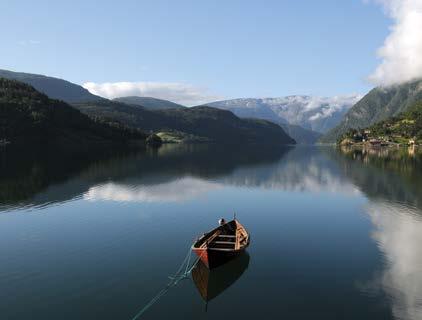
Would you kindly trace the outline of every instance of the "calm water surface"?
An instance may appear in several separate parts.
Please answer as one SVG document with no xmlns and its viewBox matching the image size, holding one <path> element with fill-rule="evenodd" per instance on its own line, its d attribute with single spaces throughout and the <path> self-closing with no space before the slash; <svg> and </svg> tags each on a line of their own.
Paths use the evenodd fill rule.
<svg viewBox="0 0 422 320">
<path fill-rule="evenodd" d="M 0 151 L 0 318 L 5 319 L 130 319 L 168 282 L 168 276 L 175 272 L 196 236 L 216 226 L 219 217 L 232 218 L 233 211 L 250 232 L 252 240 L 246 255 L 210 273 L 205 273 L 208 285 L 204 288 L 190 277 L 171 290 L 143 315 L 143 319 L 228 319 L 233 317 L 247 319 L 332 319 L 422 319 L 422 158 L 410 150 L 384 151 L 335 150 L 330 148 L 305 147 L 265 150 L 224 150 L 218 146 L 165 146 L 158 151 L 77 158 L 50 156 L 37 157 L 15 155 Z"/>
</svg>

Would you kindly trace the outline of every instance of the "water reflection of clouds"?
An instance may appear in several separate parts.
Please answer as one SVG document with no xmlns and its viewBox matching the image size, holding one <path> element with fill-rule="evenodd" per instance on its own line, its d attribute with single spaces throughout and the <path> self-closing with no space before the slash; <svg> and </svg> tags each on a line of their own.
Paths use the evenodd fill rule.
<svg viewBox="0 0 422 320">
<path fill-rule="evenodd" d="M 294 192 L 313 192 L 311 193 L 324 192 L 341 193 L 349 195 L 360 194 L 359 190 L 354 184 L 350 183 L 348 179 L 341 175 L 331 167 L 325 167 L 318 163 L 310 161 L 301 164 L 289 162 L 285 163 L 281 162 L 271 166 L 254 167 L 237 169 L 230 175 L 220 180 L 225 183 L 242 187 L 259 187 L 263 188 Z"/>
<path fill-rule="evenodd" d="M 416 320 L 422 319 L 422 213 L 420 210 L 396 204 L 383 202 L 381 203 L 374 203 L 369 206 L 367 211 L 376 229 L 373 236 L 379 248 L 385 256 L 386 260 L 386 264 L 381 281 L 382 289 L 389 295 L 392 300 L 392 310 L 394 315 L 397 319 Z"/>
<path fill-rule="evenodd" d="M 92 187 L 84 194 L 84 199 L 89 200 L 106 200 L 126 202 L 183 202 L 199 196 L 212 190 L 219 188 L 218 184 L 195 178 L 189 177 L 186 177 L 174 180 L 169 182 L 149 185 L 135 185 L 121 184 L 112 182 Z"/>
<path fill-rule="evenodd" d="M 229 186 L 252 188 L 261 188 L 295 192 L 328 192 L 350 194 L 355 194 L 359 193 L 358 189 L 353 185 L 347 182 L 338 175 L 332 172 L 328 169 L 324 169 L 315 165 L 306 166 L 306 168 L 281 165 L 277 165 L 272 167 L 264 166 L 260 168 L 245 168 L 236 170 L 229 175 L 211 180 L 188 176 L 170 180 L 166 182 L 162 181 L 155 183 L 151 182 L 147 183 L 141 180 L 132 183 L 114 182 L 110 182 L 91 187 L 84 195 L 84 199 L 89 200 L 108 200 L 126 202 L 178 202 L 187 201 L 195 198 L 214 190 Z"/>
</svg>

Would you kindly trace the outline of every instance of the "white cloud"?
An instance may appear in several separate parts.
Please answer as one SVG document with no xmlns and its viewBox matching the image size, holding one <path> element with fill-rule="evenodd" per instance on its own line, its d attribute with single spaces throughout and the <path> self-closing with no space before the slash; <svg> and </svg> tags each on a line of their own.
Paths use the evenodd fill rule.
<svg viewBox="0 0 422 320">
<path fill-rule="evenodd" d="M 350 94 L 348 95 L 340 95 L 331 97 L 309 96 L 291 96 L 275 98 L 266 98 L 261 100 L 266 104 L 278 115 L 292 124 L 298 125 L 313 129 L 313 130 L 323 132 L 332 127 L 326 127 L 324 123 L 326 120 L 331 121 L 331 125 L 335 124 L 337 120 L 340 121 L 342 115 L 346 112 L 363 97 L 359 94 Z"/>
<path fill-rule="evenodd" d="M 109 99 L 126 96 L 137 96 L 158 98 L 172 101 L 183 105 L 190 106 L 198 105 L 217 100 L 222 99 L 222 97 L 209 94 L 206 89 L 201 88 L 188 84 L 167 82 L 126 82 L 100 83 L 88 82 L 83 84 L 83 87 L 90 91 L 92 93 Z"/>
<path fill-rule="evenodd" d="M 34 45 L 38 45 L 41 44 L 41 41 L 37 40 L 21 40 L 17 42 L 19 43 L 18 44 L 22 46 Z"/>
<path fill-rule="evenodd" d="M 348 95 L 328 97 L 310 97 L 310 98 L 303 111 L 311 111 L 315 110 L 317 112 L 309 118 L 309 121 L 314 121 L 331 117 L 334 113 L 349 109 L 360 100 L 364 96 L 357 94 L 351 94 L 353 95 Z"/>
<path fill-rule="evenodd" d="M 373 0 L 384 6 L 388 15 L 394 20 L 394 25 L 390 28 L 390 32 L 383 45 L 378 51 L 378 55 L 381 59 L 381 63 L 370 77 L 370 81 L 378 85 L 388 86 L 401 83 L 422 77 L 422 0 Z"/>
</svg>

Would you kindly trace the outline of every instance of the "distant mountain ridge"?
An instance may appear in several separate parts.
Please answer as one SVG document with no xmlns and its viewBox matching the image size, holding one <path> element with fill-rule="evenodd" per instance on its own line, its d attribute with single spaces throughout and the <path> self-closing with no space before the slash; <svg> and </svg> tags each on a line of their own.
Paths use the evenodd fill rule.
<svg viewBox="0 0 422 320">
<path fill-rule="evenodd" d="M 330 97 L 323 97 L 301 96 L 298 95 L 275 98 L 246 98 L 218 101 L 206 104 L 210 106 L 232 111 L 237 115 L 241 117 L 255 117 L 272 121 L 277 123 L 284 124 L 298 125 L 306 129 L 322 133 L 326 132 L 338 124 L 341 120 L 343 116 L 361 97 L 357 95 Z"/>
<path fill-rule="evenodd" d="M 1 70 L 0 77 L 15 79 L 34 86 L 48 96 L 67 102 L 88 116 L 96 122 L 112 123 L 116 126 L 142 130 L 146 132 L 178 131 L 210 141 L 221 143 L 238 144 L 246 143 L 269 144 L 294 144 L 295 142 L 280 126 L 263 120 L 242 119 L 237 117 L 233 113 L 215 108 L 201 107 L 186 108 L 181 107 L 152 111 L 145 107 L 110 100 L 93 95 L 80 86 L 64 80 L 40 75 Z M 162 103 L 162 100 L 152 99 L 146 99 L 151 103 Z M 170 101 L 165 105 L 174 105 Z"/>
<path fill-rule="evenodd" d="M 299 144 L 308 145 L 312 145 L 317 143 L 321 137 L 323 135 L 320 133 L 315 131 L 309 130 L 297 125 L 285 124 L 279 124 L 286 132 L 286 133 L 294 139 Z"/>
<path fill-rule="evenodd" d="M 12 80 L 16 80 L 30 85 L 40 92 L 45 94 L 53 99 L 58 99 L 70 103 L 75 103 L 95 101 L 101 100 L 104 98 L 94 95 L 84 88 L 83 87 L 62 79 L 42 75 L 4 70 L 0 70 L 0 78 L 4 78 Z"/>
<path fill-rule="evenodd" d="M 257 110 L 253 108 L 221 108 L 217 107 L 218 109 L 230 111 L 236 115 L 241 118 L 252 119 L 260 119 L 268 121 L 277 124 L 284 129 L 284 131 L 294 139 L 297 143 L 302 144 L 313 144 L 317 142 L 322 135 L 322 134 L 302 127 L 297 125 L 292 125 L 283 119 L 278 117 L 273 111 L 269 109 L 261 110 Z M 211 106 L 215 103 L 210 103 Z"/>
<path fill-rule="evenodd" d="M 150 110 L 158 110 L 178 108 L 185 108 L 185 106 L 166 100 L 150 97 L 130 96 L 126 96 L 128 97 L 119 97 L 112 100 L 115 101 L 120 102 L 136 106 L 140 106 Z"/>
<path fill-rule="evenodd" d="M 18 81 L 0 78 L 0 138 L 9 142 L 14 146 L 15 144 L 30 147 L 34 145 L 58 147 L 65 150 L 79 150 L 83 148 L 91 148 L 111 143 L 120 144 L 131 139 L 145 140 L 146 135 L 140 131 L 122 127 L 114 123 L 105 123 L 101 121 L 95 121 L 69 105 L 63 101 L 50 99 L 45 95 L 35 90 L 32 86 Z"/>
<path fill-rule="evenodd" d="M 324 135 L 321 139 L 322 142 L 334 143 L 339 138 L 350 129 L 359 129 L 371 126 L 376 123 L 398 115 L 402 112 L 406 111 L 417 102 L 422 100 L 422 79 L 394 86 L 386 87 L 378 87 L 373 89 L 351 108 L 344 117 L 344 119 L 334 128 Z"/>
<path fill-rule="evenodd" d="M 265 110 L 268 112 L 254 113 L 251 109 L 246 110 L 243 108 L 239 108 L 235 110 L 229 110 L 241 118 L 253 118 L 267 120 L 275 123 L 281 126 L 297 143 L 306 144 L 314 144 L 321 137 L 320 133 L 309 130 L 296 125 L 289 125 L 286 120 L 280 119 L 271 109 Z M 126 97 L 121 97 L 113 99 L 113 101 L 120 102 L 135 106 L 143 107 L 150 110 L 161 110 L 179 108 L 185 108 L 187 107 L 166 100 L 148 97 L 130 96 Z"/>
<path fill-rule="evenodd" d="M 259 99 L 251 98 L 244 98 L 212 102 L 206 105 L 218 108 L 231 111 L 240 117 L 249 118 L 256 118 L 268 120 L 278 124 L 296 140 L 299 144 L 314 144 L 321 138 L 322 134 L 339 123 L 342 117 L 353 104 L 361 96 L 355 95 L 348 96 L 328 98 L 305 96 L 291 96 L 276 98 L 263 98 Z"/>
<path fill-rule="evenodd" d="M 244 143 L 271 144 L 294 144 L 295 140 L 290 137 L 281 127 L 275 124 L 264 120 L 254 119 L 241 119 L 229 111 L 203 106 L 187 108 L 175 108 L 152 111 L 144 108 L 114 101 L 106 100 L 79 104 L 75 104 L 75 107 L 94 118 L 99 117 L 108 120 L 113 120 L 133 128 L 140 128 L 148 132 L 175 131 L 182 132 L 204 138 L 214 142 L 232 144 Z"/>
</svg>

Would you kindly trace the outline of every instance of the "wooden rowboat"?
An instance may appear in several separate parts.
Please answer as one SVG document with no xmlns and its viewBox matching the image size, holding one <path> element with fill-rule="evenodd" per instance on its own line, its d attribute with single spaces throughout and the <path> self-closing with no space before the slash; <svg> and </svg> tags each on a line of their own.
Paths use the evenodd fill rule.
<svg viewBox="0 0 422 320">
<path fill-rule="evenodd" d="M 193 244 L 192 249 L 207 268 L 212 269 L 224 263 L 243 252 L 248 247 L 250 240 L 249 234 L 243 226 L 235 219 L 224 224 L 205 234 L 201 237 Z"/>
</svg>

